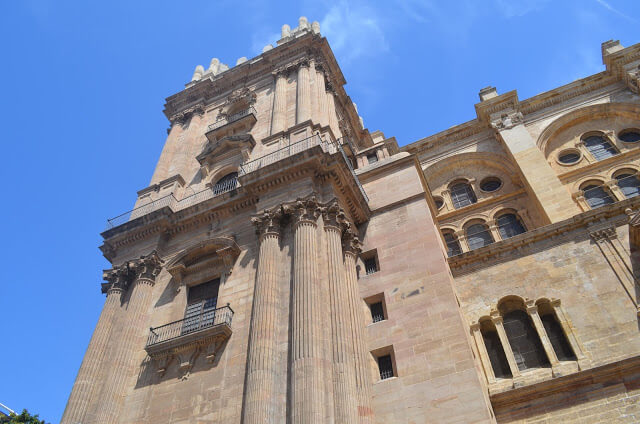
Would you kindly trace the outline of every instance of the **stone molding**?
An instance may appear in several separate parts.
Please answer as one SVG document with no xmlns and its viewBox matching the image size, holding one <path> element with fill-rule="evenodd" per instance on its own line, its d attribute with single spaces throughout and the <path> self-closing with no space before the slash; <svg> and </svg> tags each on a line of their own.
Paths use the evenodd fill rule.
<svg viewBox="0 0 640 424">
<path fill-rule="evenodd" d="M 176 124 L 184 125 L 194 116 L 204 116 L 206 108 L 204 102 L 200 102 L 177 113 L 171 116 L 169 120 L 172 126 Z"/>
<path fill-rule="evenodd" d="M 178 284 L 178 292 L 182 286 L 184 278 L 194 268 L 193 261 L 199 257 L 211 253 L 215 253 L 218 260 L 222 262 L 224 272 L 227 276 L 231 274 L 234 263 L 240 253 L 240 249 L 233 236 L 223 236 L 221 237 L 214 237 L 191 245 L 180 251 L 172 260 L 167 263 L 166 268 Z"/>
<path fill-rule="evenodd" d="M 155 250 L 147 256 L 142 256 L 138 259 L 128 261 L 118 266 L 103 271 L 103 279 L 108 282 L 102 284 L 102 293 L 108 293 L 114 291 L 126 292 L 131 284 L 135 280 L 142 280 L 147 281 L 153 284 L 162 267 L 163 262 L 160 258 Z"/>
</svg>

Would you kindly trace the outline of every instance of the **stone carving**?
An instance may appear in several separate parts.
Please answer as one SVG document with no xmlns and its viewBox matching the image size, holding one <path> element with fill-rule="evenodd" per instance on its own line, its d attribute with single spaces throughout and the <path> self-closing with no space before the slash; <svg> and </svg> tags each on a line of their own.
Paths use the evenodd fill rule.
<svg viewBox="0 0 640 424">
<path fill-rule="evenodd" d="M 130 266 L 135 272 L 138 279 L 144 279 L 149 281 L 154 282 L 156 277 L 161 271 L 163 262 L 158 255 L 156 251 L 153 251 L 152 253 L 146 256 L 143 256 L 136 260 L 132 261 Z"/>
<path fill-rule="evenodd" d="M 107 281 L 107 283 L 102 283 L 102 293 L 107 293 L 113 290 L 119 290 L 125 293 L 130 283 L 135 275 L 134 271 L 130 267 L 129 262 L 126 262 L 121 265 L 108 270 L 103 270 L 103 279 Z"/>
<path fill-rule="evenodd" d="M 522 124 L 524 119 L 522 112 L 514 112 L 510 113 L 503 113 L 498 120 L 492 120 L 491 125 L 494 129 L 499 130 L 510 129 L 517 125 Z"/>
<path fill-rule="evenodd" d="M 296 225 L 305 222 L 315 224 L 318 217 L 321 211 L 321 207 L 314 194 L 306 199 L 298 199 L 295 203 L 284 205 L 283 209 L 286 214 L 292 216 Z"/>
<path fill-rule="evenodd" d="M 170 119 L 171 125 L 179 124 L 184 126 L 192 117 L 196 115 L 200 116 L 204 115 L 205 111 L 205 107 L 204 103 L 199 103 L 191 107 L 187 108 L 180 112 L 174 115 Z"/>
<path fill-rule="evenodd" d="M 345 254 L 349 254 L 354 256 L 358 256 L 362 250 L 362 244 L 358 237 L 357 233 L 352 228 L 348 228 L 345 232 L 343 236 L 343 250 Z"/>
<path fill-rule="evenodd" d="M 280 225 L 283 215 L 282 207 L 278 207 L 270 211 L 265 211 L 261 214 L 255 216 L 251 218 L 252 223 L 256 226 L 256 233 L 260 237 L 270 233 L 274 233 L 279 234 L 281 229 Z"/>
<path fill-rule="evenodd" d="M 327 205 L 321 208 L 321 212 L 323 217 L 325 227 L 333 227 L 337 229 L 341 232 L 346 230 L 351 227 L 342 208 L 341 208 L 336 200 L 334 200 Z"/>
</svg>

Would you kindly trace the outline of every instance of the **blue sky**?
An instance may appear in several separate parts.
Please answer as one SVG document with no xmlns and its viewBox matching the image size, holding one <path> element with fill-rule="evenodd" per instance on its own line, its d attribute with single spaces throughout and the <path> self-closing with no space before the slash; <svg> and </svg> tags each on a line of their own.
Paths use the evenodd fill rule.
<svg viewBox="0 0 640 424">
<path fill-rule="evenodd" d="M 321 22 L 321 32 L 329 39 L 347 80 L 346 90 L 358 106 L 366 127 L 396 137 L 402 146 L 475 117 L 473 106 L 480 88 L 493 84 L 501 92 L 517 89 L 521 100 L 602 70 L 600 42 L 619 38 L 624 46 L 640 42 L 640 3 L 636 0 L 591 0 L 559 1 L 533 0 L 439 1 L 393 0 L 376 3 L 357 0 L 280 2 L 264 1 L 127 1 L 5 0 L 0 7 L 2 144 L 4 151 L 1 170 L 4 194 L 0 217 L 4 225 L 0 258 L 0 329 L 4 346 L 0 352 L 0 402 L 17 410 L 27 408 L 54 424 L 59 420 L 104 299 L 100 292 L 101 270 L 110 266 L 97 249 L 106 219 L 132 208 L 137 190 L 147 187 L 166 136 L 168 123 L 162 112 L 164 98 L 184 88 L 197 64 L 207 65 L 213 56 L 232 66 L 240 56 L 255 57 L 266 43 L 274 43 L 284 22 L 295 27 L 300 14 Z"/>
</svg>

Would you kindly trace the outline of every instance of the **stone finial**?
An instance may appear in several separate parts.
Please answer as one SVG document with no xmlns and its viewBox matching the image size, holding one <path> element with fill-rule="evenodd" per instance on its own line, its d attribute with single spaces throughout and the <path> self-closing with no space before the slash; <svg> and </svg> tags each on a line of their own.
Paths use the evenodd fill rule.
<svg viewBox="0 0 640 424">
<path fill-rule="evenodd" d="M 204 67 L 201 65 L 197 65 L 199 66 L 196 66 L 192 79 L 192 81 L 197 81 L 201 79 L 204 73 Z"/>
<path fill-rule="evenodd" d="M 225 64 L 220 64 L 219 70 L 219 74 L 220 73 L 224 72 L 229 69 L 229 66 Z"/>
<path fill-rule="evenodd" d="M 497 90 L 495 87 L 489 86 L 480 90 L 479 95 L 480 101 L 485 101 L 498 96 Z"/>
<path fill-rule="evenodd" d="M 606 56 L 608 56 L 625 48 L 621 45 L 619 40 L 610 40 L 603 43 L 602 42 L 601 48 L 603 60 Z"/>
<path fill-rule="evenodd" d="M 320 32 L 320 25 L 318 21 L 314 21 L 311 26 L 312 32 L 316 33 L 314 34 L 319 34 Z"/>
<path fill-rule="evenodd" d="M 290 26 L 286 24 L 284 24 L 281 29 L 281 38 L 285 38 L 289 36 L 291 31 Z"/>
<path fill-rule="evenodd" d="M 305 29 L 309 27 L 309 24 L 307 19 L 305 16 L 301 16 L 299 19 L 298 24 L 298 29 Z"/>
<path fill-rule="evenodd" d="M 356 103 L 354 102 L 352 102 L 354 108 L 356 112 L 357 114 L 358 112 L 358 108 Z"/>
<path fill-rule="evenodd" d="M 236 66 L 240 65 L 241 64 L 246 62 L 247 60 L 247 58 L 245 57 L 242 57 L 238 58 L 236 62 Z"/>
<path fill-rule="evenodd" d="M 263 54 L 264 53 L 272 49 L 273 49 L 273 45 L 269 44 L 265 46 L 264 46 L 262 50 Z"/>
</svg>

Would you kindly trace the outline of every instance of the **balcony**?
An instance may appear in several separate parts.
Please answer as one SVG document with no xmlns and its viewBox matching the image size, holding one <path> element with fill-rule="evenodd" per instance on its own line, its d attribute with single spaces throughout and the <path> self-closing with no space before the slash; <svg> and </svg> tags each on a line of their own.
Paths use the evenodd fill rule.
<svg viewBox="0 0 640 424">
<path fill-rule="evenodd" d="M 211 141 L 215 141 L 215 134 L 222 128 L 235 123 L 242 124 L 244 125 L 245 123 L 249 126 L 255 124 L 257 121 L 257 111 L 252 107 L 248 108 L 218 120 L 211 125 L 209 125 L 207 133 L 205 134 L 207 138 Z"/>
<path fill-rule="evenodd" d="M 226 306 L 210 311 L 205 311 L 199 315 L 172 322 L 159 327 L 151 328 L 145 348 L 150 357 L 155 357 L 165 355 L 173 352 L 177 350 L 184 350 L 190 347 L 211 344 L 214 340 L 223 341 L 229 338 L 232 333 L 231 324 L 234 313 L 228 304 Z"/>
</svg>

